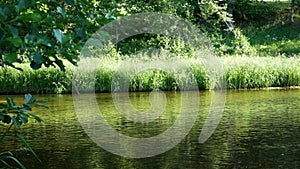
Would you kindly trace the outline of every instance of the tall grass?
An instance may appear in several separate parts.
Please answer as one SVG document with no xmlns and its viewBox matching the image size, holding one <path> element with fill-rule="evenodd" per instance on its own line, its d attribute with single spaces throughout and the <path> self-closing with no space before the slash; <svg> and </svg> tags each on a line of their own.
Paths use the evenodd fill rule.
<svg viewBox="0 0 300 169">
<path fill-rule="evenodd" d="M 0 70 L 0 94 L 7 94 L 36 93 L 40 94 L 51 93 L 71 93 L 72 89 L 72 80 L 75 79 L 81 87 L 90 92 L 95 87 L 95 92 L 110 92 L 114 75 L 121 80 L 131 77 L 131 72 L 125 72 L 116 75 L 117 68 L 122 62 L 122 60 L 112 59 L 104 59 L 97 68 L 94 75 L 87 71 L 82 71 L 76 76 L 73 75 L 74 67 L 70 65 L 67 66 L 67 69 L 64 73 L 57 68 L 42 68 L 38 70 L 33 70 L 28 66 L 22 65 L 23 71 L 19 71 L 8 67 L 5 75 L 3 70 Z M 224 74 L 226 81 L 227 89 L 244 89 L 255 88 L 276 87 L 299 86 L 300 82 L 300 58 L 296 57 L 287 58 L 283 57 L 249 57 L 230 56 L 220 58 L 225 70 Z M 150 91 L 155 89 L 166 90 L 178 90 L 181 84 L 187 84 L 190 79 L 184 79 L 183 74 L 169 73 L 163 70 L 151 69 L 137 74 L 130 80 L 129 91 Z M 209 76 L 201 60 L 196 58 L 182 59 L 190 68 L 184 72 L 193 75 L 197 82 L 199 89 L 210 89 L 212 85 L 212 80 Z M 114 83 L 113 87 L 122 87 L 121 84 Z M 88 67 L 91 66 L 87 64 L 82 67 Z"/>
<path fill-rule="evenodd" d="M 250 88 L 275 87 L 298 86 L 300 83 L 300 59 L 293 57 L 289 58 L 281 57 L 246 57 L 228 57 L 222 59 L 224 64 L 226 68 L 225 77 L 227 82 L 227 86 L 229 89 Z"/>
<path fill-rule="evenodd" d="M 0 94 L 12 94 L 33 93 L 37 94 L 56 93 L 66 93 L 70 92 L 71 87 L 72 71 L 69 69 L 65 72 L 60 71 L 58 68 L 49 67 L 51 68 L 44 68 L 37 70 L 33 70 L 28 66 L 21 65 L 23 71 L 21 71 L 11 68 L 6 69 L 6 71 L 0 69 Z"/>
</svg>

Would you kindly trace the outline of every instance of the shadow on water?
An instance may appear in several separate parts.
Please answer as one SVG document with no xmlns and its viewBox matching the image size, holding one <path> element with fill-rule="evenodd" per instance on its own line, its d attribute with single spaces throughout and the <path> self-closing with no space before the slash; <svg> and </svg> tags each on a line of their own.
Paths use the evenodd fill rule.
<svg viewBox="0 0 300 169">
<path fill-rule="evenodd" d="M 35 160 L 33 156 L 24 150 L 19 142 L 9 139 L 1 146 L 1 150 L 12 150 L 22 162 L 29 168 L 121 168 L 247 168 L 300 168 L 300 90 L 260 90 L 258 91 L 228 91 L 225 111 L 222 119 L 215 133 L 203 144 L 198 144 L 198 138 L 209 108 L 211 93 L 207 91 L 200 92 L 201 106 L 197 121 L 188 135 L 174 148 L 162 154 L 150 158 L 134 159 L 121 157 L 108 152 L 97 146 L 85 133 L 77 119 L 73 104 L 72 95 L 40 95 L 39 98 L 50 97 L 48 105 L 52 109 L 48 112 L 35 112 L 45 120 L 43 124 L 32 123 L 26 126 L 21 132 L 41 159 L 42 164 Z M 97 99 L 101 112 L 112 127 L 121 133 L 136 137 L 148 137 L 159 134 L 171 126 L 179 111 L 180 105 L 180 94 L 173 92 L 167 92 L 167 103 L 166 110 L 157 121 L 142 125 L 133 123 L 120 115 L 115 108 L 110 94 L 97 94 Z M 130 93 L 131 102 L 137 109 L 142 110 L 149 108 L 148 93 Z M 21 100 L 22 96 L 15 96 L 17 100 Z M 0 96 L 1 100 L 6 96 Z M 14 149 L 17 145 L 18 149 Z"/>
</svg>

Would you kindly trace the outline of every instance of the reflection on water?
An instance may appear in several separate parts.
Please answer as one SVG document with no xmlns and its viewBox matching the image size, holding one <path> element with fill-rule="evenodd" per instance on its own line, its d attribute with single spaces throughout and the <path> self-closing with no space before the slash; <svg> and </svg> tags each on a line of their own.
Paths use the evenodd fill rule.
<svg viewBox="0 0 300 169">
<path fill-rule="evenodd" d="M 75 115 L 72 95 L 40 95 L 39 98 L 49 98 L 47 105 L 52 109 L 47 112 L 36 112 L 45 122 L 41 124 L 33 123 L 25 126 L 22 133 L 43 162 L 41 164 L 35 160 L 33 156 L 21 149 L 22 145 L 17 141 L 8 138 L 4 145 L 0 145 L 0 151 L 12 150 L 23 163 L 29 168 L 113 168 L 238 168 L 300 168 L 300 90 L 272 90 L 270 91 L 228 91 L 225 111 L 222 119 L 217 129 L 211 138 L 203 144 L 198 144 L 198 138 L 209 108 L 211 93 L 207 91 L 201 93 L 201 106 L 197 121 L 190 132 L 179 145 L 164 153 L 154 157 L 139 159 L 133 159 L 117 156 L 102 149 L 90 140 L 81 127 Z M 138 124 L 130 121 L 118 113 L 114 105 L 110 94 L 97 94 L 97 100 L 101 112 L 112 127 L 121 133 L 135 137 L 149 137 L 159 134 L 172 125 L 178 114 L 180 106 L 180 93 L 168 92 L 166 111 L 156 120 L 147 124 Z M 148 98 L 149 93 L 131 93 L 131 103 L 139 110 L 147 110 L 150 106 Z M 12 96 L 18 100 L 22 100 L 22 96 Z M 0 96 L 1 101 L 6 96 Z"/>
</svg>

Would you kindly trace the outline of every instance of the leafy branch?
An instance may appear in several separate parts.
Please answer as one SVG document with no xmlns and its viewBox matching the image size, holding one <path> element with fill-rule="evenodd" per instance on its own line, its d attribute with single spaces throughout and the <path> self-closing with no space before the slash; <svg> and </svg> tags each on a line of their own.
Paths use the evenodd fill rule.
<svg viewBox="0 0 300 169">
<path fill-rule="evenodd" d="M 3 143 L 7 135 L 10 131 L 12 127 L 16 127 L 17 129 L 21 128 L 22 125 L 28 123 L 30 118 L 33 119 L 38 122 L 43 122 L 43 120 L 35 114 L 30 113 L 28 112 L 33 110 L 31 106 L 36 106 L 45 108 L 49 108 L 45 105 L 40 103 L 35 102 L 37 101 L 36 97 L 31 95 L 32 94 L 25 94 L 24 100 L 24 104 L 17 106 L 14 101 L 14 99 L 9 97 L 6 99 L 6 103 L 0 103 L 0 126 L 6 128 L 5 132 L 0 136 L 0 144 Z M 17 158 L 14 157 L 12 153 L 8 151 L 9 152 L 4 152 L 0 153 L 0 165 L 1 163 L 7 167 L 11 167 L 7 161 L 5 161 L 9 159 L 12 160 L 22 168 L 25 168 L 20 162 Z M 18 134 L 16 134 L 16 136 L 23 144 L 26 148 L 37 160 L 41 162 L 41 161 L 33 150 L 22 135 Z"/>
</svg>

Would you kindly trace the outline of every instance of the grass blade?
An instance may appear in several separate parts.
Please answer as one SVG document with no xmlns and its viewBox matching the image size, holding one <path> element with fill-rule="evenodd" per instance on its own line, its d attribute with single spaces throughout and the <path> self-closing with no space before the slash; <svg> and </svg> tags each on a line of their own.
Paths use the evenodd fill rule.
<svg viewBox="0 0 300 169">
<path fill-rule="evenodd" d="M 25 146 L 34 156 L 40 163 L 41 161 L 33 150 L 26 141 L 24 137 L 22 135 L 18 134 L 17 135 L 17 136 L 19 139 Z"/>
</svg>

